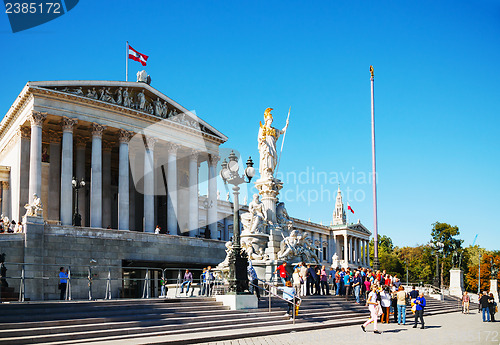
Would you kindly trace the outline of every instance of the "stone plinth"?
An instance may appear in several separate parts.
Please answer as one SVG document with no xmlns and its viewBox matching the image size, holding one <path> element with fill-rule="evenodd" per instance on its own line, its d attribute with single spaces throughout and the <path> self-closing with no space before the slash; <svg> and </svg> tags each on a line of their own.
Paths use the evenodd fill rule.
<svg viewBox="0 0 500 345">
<path fill-rule="evenodd" d="M 451 269 L 450 272 L 450 285 L 449 292 L 450 290 L 450 295 L 459 297 L 461 298 L 463 294 L 464 289 L 463 278 L 463 271 L 460 269 Z"/>
<path fill-rule="evenodd" d="M 24 258 L 25 268 L 25 277 L 27 278 L 25 284 L 25 298 L 29 298 L 31 300 L 44 300 L 44 285 L 42 280 L 43 274 L 44 240 L 44 220 L 42 217 L 30 216 L 24 216 L 23 219 L 25 238 Z"/>
<path fill-rule="evenodd" d="M 223 305 L 230 307 L 231 310 L 252 309 L 258 308 L 258 302 L 257 297 L 253 294 L 228 294 L 224 295 L 216 295 L 216 300 L 223 303 Z"/>
<path fill-rule="evenodd" d="M 495 301 L 497 304 L 498 306 L 499 302 L 498 284 L 498 283 L 497 279 L 491 279 L 490 282 L 490 288 L 489 292 L 492 293 L 495 299 Z"/>
<path fill-rule="evenodd" d="M 283 236 L 280 227 L 275 227 L 269 226 L 269 238 L 265 252 L 268 256 L 269 260 L 278 260 L 277 255 L 280 250 L 280 244 L 284 237 Z"/>
<path fill-rule="evenodd" d="M 283 183 L 278 179 L 272 178 L 274 177 L 270 177 L 266 179 L 260 179 L 255 182 L 255 185 L 260 194 L 262 198 L 262 202 L 264 205 L 264 209 L 266 213 L 267 220 L 274 224 L 278 223 L 277 222 L 276 215 L 276 207 L 277 197 L 280 191 L 283 187 Z"/>
</svg>

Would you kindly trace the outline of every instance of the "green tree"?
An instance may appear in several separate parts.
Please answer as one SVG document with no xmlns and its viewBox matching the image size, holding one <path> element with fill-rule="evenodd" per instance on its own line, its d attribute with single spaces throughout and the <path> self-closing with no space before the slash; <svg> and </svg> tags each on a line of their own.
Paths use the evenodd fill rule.
<svg viewBox="0 0 500 345">
<path fill-rule="evenodd" d="M 403 267 L 404 281 L 406 280 L 406 268 L 408 268 L 408 279 L 409 283 L 431 283 L 434 275 L 435 261 L 435 257 L 430 247 L 426 245 L 418 245 L 415 247 L 407 247 L 397 248 L 396 253 Z"/>
<path fill-rule="evenodd" d="M 378 253 L 379 261 L 381 269 L 385 269 L 388 273 L 393 274 L 397 273 L 401 277 L 404 269 L 402 264 L 395 252 L 395 248 L 392 240 L 389 236 L 383 235 L 379 235 L 378 240 Z M 371 265 L 373 265 L 374 251 L 374 239 L 372 238 L 369 244 L 370 255 L 370 259 Z"/>
<path fill-rule="evenodd" d="M 440 256 L 442 258 L 441 263 L 440 285 L 443 286 L 443 284 L 449 281 L 449 269 L 452 268 L 452 255 L 455 251 L 460 252 L 463 240 L 456 238 L 454 238 L 460 234 L 459 228 L 446 223 L 436 222 L 432 225 L 433 227 L 431 233 L 432 241 L 430 241 L 434 244 L 438 242 L 443 243 L 444 247 L 442 249 Z"/>
</svg>

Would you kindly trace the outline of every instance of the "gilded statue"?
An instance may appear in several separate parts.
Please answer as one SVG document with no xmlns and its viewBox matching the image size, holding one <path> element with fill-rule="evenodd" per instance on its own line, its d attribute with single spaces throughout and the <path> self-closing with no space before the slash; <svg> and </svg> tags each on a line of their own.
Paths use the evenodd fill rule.
<svg viewBox="0 0 500 345">
<path fill-rule="evenodd" d="M 277 141 L 280 135 L 285 134 L 289 123 L 287 119 L 285 127 L 281 130 L 272 127 L 273 117 L 271 112 L 274 108 L 266 108 L 264 115 L 265 124 L 260 123 L 260 127 L 258 137 L 258 145 L 260 156 L 260 162 L 259 171 L 262 178 L 272 177 L 278 161 L 277 145 Z"/>
</svg>

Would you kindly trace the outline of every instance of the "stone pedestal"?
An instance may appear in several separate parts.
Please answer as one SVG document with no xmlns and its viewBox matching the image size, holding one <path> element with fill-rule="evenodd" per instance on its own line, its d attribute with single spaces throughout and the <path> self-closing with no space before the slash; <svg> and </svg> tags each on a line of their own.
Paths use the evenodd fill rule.
<svg viewBox="0 0 500 345">
<path fill-rule="evenodd" d="M 496 303 L 499 304 L 499 296 L 498 287 L 498 283 L 497 279 L 491 279 L 490 282 L 490 288 L 489 293 L 492 293 L 494 297 Z"/>
<path fill-rule="evenodd" d="M 460 269 L 451 269 L 450 272 L 450 295 L 459 297 L 461 298 L 463 294 L 464 289 L 463 278 L 463 271 Z"/>
<path fill-rule="evenodd" d="M 43 217 L 29 216 L 24 216 L 23 219 L 25 238 L 24 258 L 25 268 L 25 278 L 27 278 L 25 284 L 25 298 L 28 298 L 33 301 L 36 300 L 44 300 L 44 293 L 43 289 L 44 283 L 41 277 L 43 277 L 43 265 L 44 231 L 44 221 Z"/>
<path fill-rule="evenodd" d="M 276 209 L 277 197 L 280 191 L 283 187 L 283 183 L 278 179 L 272 177 L 264 179 L 260 179 L 255 182 L 255 185 L 260 194 L 262 198 L 262 202 L 267 216 L 267 220 L 274 224 L 278 223 L 277 222 L 276 215 Z"/>
<path fill-rule="evenodd" d="M 280 250 L 280 244 L 283 239 L 281 229 L 282 228 L 269 226 L 269 238 L 265 252 L 270 260 L 274 261 L 278 259 L 277 255 Z"/>
<path fill-rule="evenodd" d="M 228 306 L 232 310 L 250 309 L 254 309 L 258 308 L 258 302 L 257 297 L 253 294 L 228 294 L 224 295 L 215 295 L 217 302 L 222 302 L 224 306 Z"/>
</svg>

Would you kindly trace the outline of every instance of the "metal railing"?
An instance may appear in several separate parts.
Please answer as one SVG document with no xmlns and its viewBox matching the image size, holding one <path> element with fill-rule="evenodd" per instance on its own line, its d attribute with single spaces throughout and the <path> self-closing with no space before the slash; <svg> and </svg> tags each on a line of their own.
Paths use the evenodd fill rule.
<svg viewBox="0 0 500 345">
<path fill-rule="evenodd" d="M 292 311 L 293 325 L 295 325 L 296 317 L 297 309 L 296 311 L 297 305 L 301 305 L 302 299 L 297 296 L 297 291 L 294 295 L 292 301 L 286 299 L 273 292 L 269 289 L 256 285 L 249 281 L 249 285 L 253 286 L 254 290 L 256 288 L 267 292 L 268 296 L 268 312 L 271 312 L 272 308 L 271 303 L 272 305 L 272 297 L 275 297 L 288 303 L 292 305 Z M 272 289 L 273 287 L 276 291 L 280 289 L 278 286 L 260 279 L 258 280 Z"/>
<path fill-rule="evenodd" d="M 19 274 L 7 275 L 1 280 L 19 280 L 19 289 L 18 302 L 24 302 L 26 298 L 26 283 L 36 281 L 43 284 L 44 281 L 52 281 L 60 283 L 61 279 L 66 280 L 66 288 L 64 294 L 64 300 L 74 300 L 74 287 L 78 286 L 82 292 L 82 283 L 86 285 L 89 300 L 94 300 L 97 294 L 101 296 L 104 291 L 103 299 L 108 300 L 115 298 L 125 298 L 125 288 L 138 292 L 142 289 L 142 297 L 129 297 L 149 299 L 152 291 L 154 296 L 166 297 L 166 288 L 162 286 L 161 281 L 166 282 L 165 285 L 171 283 L 176 285 L 176 292 L 174 296 L 178 297 L 178 291 L 180 286 L 182 273 L 186 268 L 139 267 L 92 265 L 37 264 L 27 263 L 4 262 L 9 271 L 15 271 Z M 214 275 L 214 280 L 204 283 L 201 276 L 193 281 L 199 280 L 201 289 L 208 296 L 225 291 L 225 283 Z M 60 266 L 67 267 L 67 277 L 61 277 L 57 276 Z M 167 278 L 167 272 L 177 272 L 177 278 Z M 133 277 L 124 276 L 125 271 L 131 273 L 135 271 L 137 276 Z M 112 271 L 120 272 L 121 277 L 113 278 Z M 54 276 L 46 276 L 47 271 L 54 271 Z M 192 272 L 202 271 L 198 268 L 188 268 Z M 95 291 L 95 286 L 99 281 L 99 290 Z M 118 294 L 113 292 L 113 288 L 118 288 Z M 73 273 L 79 271 L 79 275 Z M 153 272 L 157 272 L 154 278 Z M 0 295 L 0 301 L 4 296 Z M 154 292 L 152 286 L 156 288 Z M 28 270 L 31 274 L 27 275 Z"/>
</svg>

